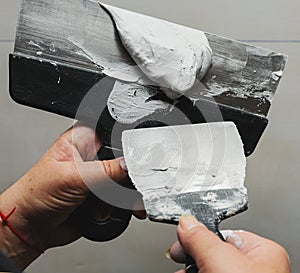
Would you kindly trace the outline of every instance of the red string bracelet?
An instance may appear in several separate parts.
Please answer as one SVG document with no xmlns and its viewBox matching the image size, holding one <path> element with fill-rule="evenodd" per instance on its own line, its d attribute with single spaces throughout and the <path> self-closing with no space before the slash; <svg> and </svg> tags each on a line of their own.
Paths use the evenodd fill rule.
<svg viewBox="0 0 300 273">
<path fill-rule="evenodd" d="M 4 224 L 5 225 L 10 229 L 12 233 L 20 239 L 26 246 L 35 250 L 41 254 L 45 252 L 43 251 L 42 251 L 34 246 L 30 243 L 29 243 L 27 239 L 22 236 L 14 227 L 10 224 L 9 219 L 13 214 L 16 210 L 16 206 L 8 215 L 4 215 L 0 210 L 0 216 Z"/>
</svg>

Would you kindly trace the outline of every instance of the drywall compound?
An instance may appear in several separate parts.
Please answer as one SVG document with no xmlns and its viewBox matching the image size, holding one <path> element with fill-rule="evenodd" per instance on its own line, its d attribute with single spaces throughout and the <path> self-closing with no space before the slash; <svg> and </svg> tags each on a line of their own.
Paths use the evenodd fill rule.
<svg viewBox="0 0 300 273">
<path fill-rule="evenodd" d="M 170 98 L 175 98 L 182 95 L 193 86 L 197 77 L 200 81 L 203 78 L 211 64 L 211 50 L 206 35 L 201 31 L 189 28 L 161 20 L 107 5 L 101 4 L 110 13 L 116 24 L 119 35 L 123 45 L 138 66 L 149 79 L 161 87 L 173 90 L 173 93 L 169 92 L 167 94 Z"/>
<path fill-rule="evenodd" d="M 217 196 L 212 192 L 216 190 L 236 188 L 246 192 L 244 185 L 246 166 L 246 159 L 244 153 L 243 144 L 235 125 L 231 122 L 202 124 L 133 130 L 124 132 L 122 139 L 124 154 L 130 176 L 138 189 L 147 197 L 151 196 L 166 195 L 201 191 L 206 193 L 204 199 L 209 202 L 214 202 Z"/>
</svg>

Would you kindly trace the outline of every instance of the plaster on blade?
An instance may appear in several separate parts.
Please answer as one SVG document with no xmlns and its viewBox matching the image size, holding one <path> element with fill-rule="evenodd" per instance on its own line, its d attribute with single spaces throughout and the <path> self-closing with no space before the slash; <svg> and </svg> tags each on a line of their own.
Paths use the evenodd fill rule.
<svg viewBox="0 0 300 273">
<path fill-rule="evenodd" d="M 130 177 L 138 190 L 142 193 L 146 209 L 150 220 L 159 222 L 176 223 L 183 214 L 191 214 L 208 226 L 212 230 L 217 232 L 219 223 L 225 219 L 247 209 L 247 191 L 244 185 L 246 162 L 242 141 L 235 125 L 231 122 L 214 123 L 155 128 L 124 131 L 122 139 L 124 154 Z"/>
</svg>

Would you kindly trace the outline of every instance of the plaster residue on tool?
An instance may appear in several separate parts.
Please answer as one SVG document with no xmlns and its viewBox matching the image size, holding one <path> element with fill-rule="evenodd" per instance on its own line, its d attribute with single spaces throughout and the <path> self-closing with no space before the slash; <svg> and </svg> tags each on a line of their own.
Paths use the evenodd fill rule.
<svg viewBox="0 0 300 273">
<path fill-rule="evenodd" d="M 222 123 L 214 123 L 157 128 L 143 129 L 125 131 L 122 138 L 124 154 L 130 177 L 138 190 L 143 194 L 143 198 L 150 220 L 161 222 L 176 223 L 183 214 L 191 214 L 208 226 L 211 230 L 217 233 L 219 223 L 223 220 L 247 209 L 247 191 L 244 185 L 246 162 L 242 141 L 235 125 L 229 121 Z"/>
<path fill-rule="evenodd" d="M 125 81 L 116 83 L 108 100 L 108 108 L 112 116 L 121 123 L 132 123 L 136 121 L 141 117 L 146 116 L 156 111 L 162 111 L 170 109 L 170 104 L 162 101 L 157 101 L 149 100 L 149 94 L 156 94 L 150 86 L 156 86 L 170 98 L 175 99 L 183 95 L 197 83 L 195 82 L 203 79 L 211 65 L 212 55 L 208 40 L 204 32 L 133 12 L 108 5 L 101 4 L 102 7 L 109 12 L 115 23 L 121 41 L 124 47 L 135 62 L 137 67 L 133 69 L 122 70 L 115 68 L 103 68 L 106 74 Z M 135 96 L 131 93 L 138 93 L 141 100 L 135 104 L 135 110 L 128 103 L 128 98 Z M 134 78 L 136 83 L 148 86 L 142 88 L 138 85 L 130 83 Z"/>
<path fill-rule="evenodd" d="M 55 0 L 23 0 L 20 13 L 14 53 L 10 60 L 10 88 L 12 97 L 20 103 L 74 118 L 77 109 L 83 97 L 93 86 L 104 78 L 110 80 L 111 84 L 103 86 L 99 82 L 99 96 L 106 98 L 99 100 L 99 104 L 108 102 L 109 114 L 117 121 L 122 124 L 138 123 L 154 113 L 168 115 L 174 108 L 172 104 L 179 107 L 184 104 L 189 113 L 193 113 L 193 108 L 208 108 L 214 104 L 218 105 L 225 120 L 230 120 L 236 122 L 246 147 L 251 146 L 251 153 L 267 123 L 266 117 L 286 63 L 286 56 L 272 51 L 160 20 L 106 5 L 94 0 L 71 0 L 67 1 Z M 252 126 L 257 135 L 249 146 L 243 130 Z M 182 97 L 174 102 L 161 100 L 163 93 L 172 98 L 184 94 L 192 102 L 189 106 Z M 94 120 L 94 108 L 83 116 L 89 120 Z M 200 114 L 188 119 L 194 122 L 204 122 Z M 184 70 L 188 72 L 179 76 L 177 80 L 174 76 Z M 170 58 L 176 70 L 169 69 Z M 158 54 L 164 57 L 158 61 Z M 156 63 L 163 69 L 156 69 Z M 215 122 L 222 119 L 212 118 Z M 195 86 L 195 72 L 197 77 Z"/>
<path fill-rule="evenodd" d="M 206 35 L 202 31 L 189 28 L 158 19 L 111 6 L 102 4 L 109 12 L 112 16 L 116 24 L 122 43 L 135 62 L 148 78 L 161 87 L 165 87 L 176 92 L 168 95 L 175 98 L 185 93 L 188 89 L 192 88 L 197 78 L 200 80 L 205 76 L 211 64 L 211 50 Z"/>
</svg>

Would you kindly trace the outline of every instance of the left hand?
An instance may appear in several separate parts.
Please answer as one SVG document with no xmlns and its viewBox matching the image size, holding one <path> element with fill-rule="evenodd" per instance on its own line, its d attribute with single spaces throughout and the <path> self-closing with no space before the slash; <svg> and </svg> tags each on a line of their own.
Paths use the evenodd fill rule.
<svg viewBox="0 0 300 273">
<path fill-rule="evenodd" d="M 0 210 L 5 216 L 16 206 L 16 211 L 9 219 L 11 225 L 34 247 L 28 247 L 18 238 L 2 223 L 0 230 L 0 249 L 17 264 L 22 270 L 40 255 L 37 249 L 44 251 L 52 247 L 66 245 L 82 237 L 70 224 L 68 220 L 73 211 L 84 202 L 90 192 L 85 183 L 95 184 L 99 187 L 110 179 L 125 186 L 130 186 L 130 181 L 127 174 L 120 165 L 121 159 L 117 159 L 109 161 L 93 161 L 101 145 L 100 141 L 93 130 L 81 125 L 77 125 L 60 136 L 53 145 L 32 169 L 0 196 Z M 144 211 L 135 211 L 135 216 L 141 219 L 146 217 Z"/>
</svg>

